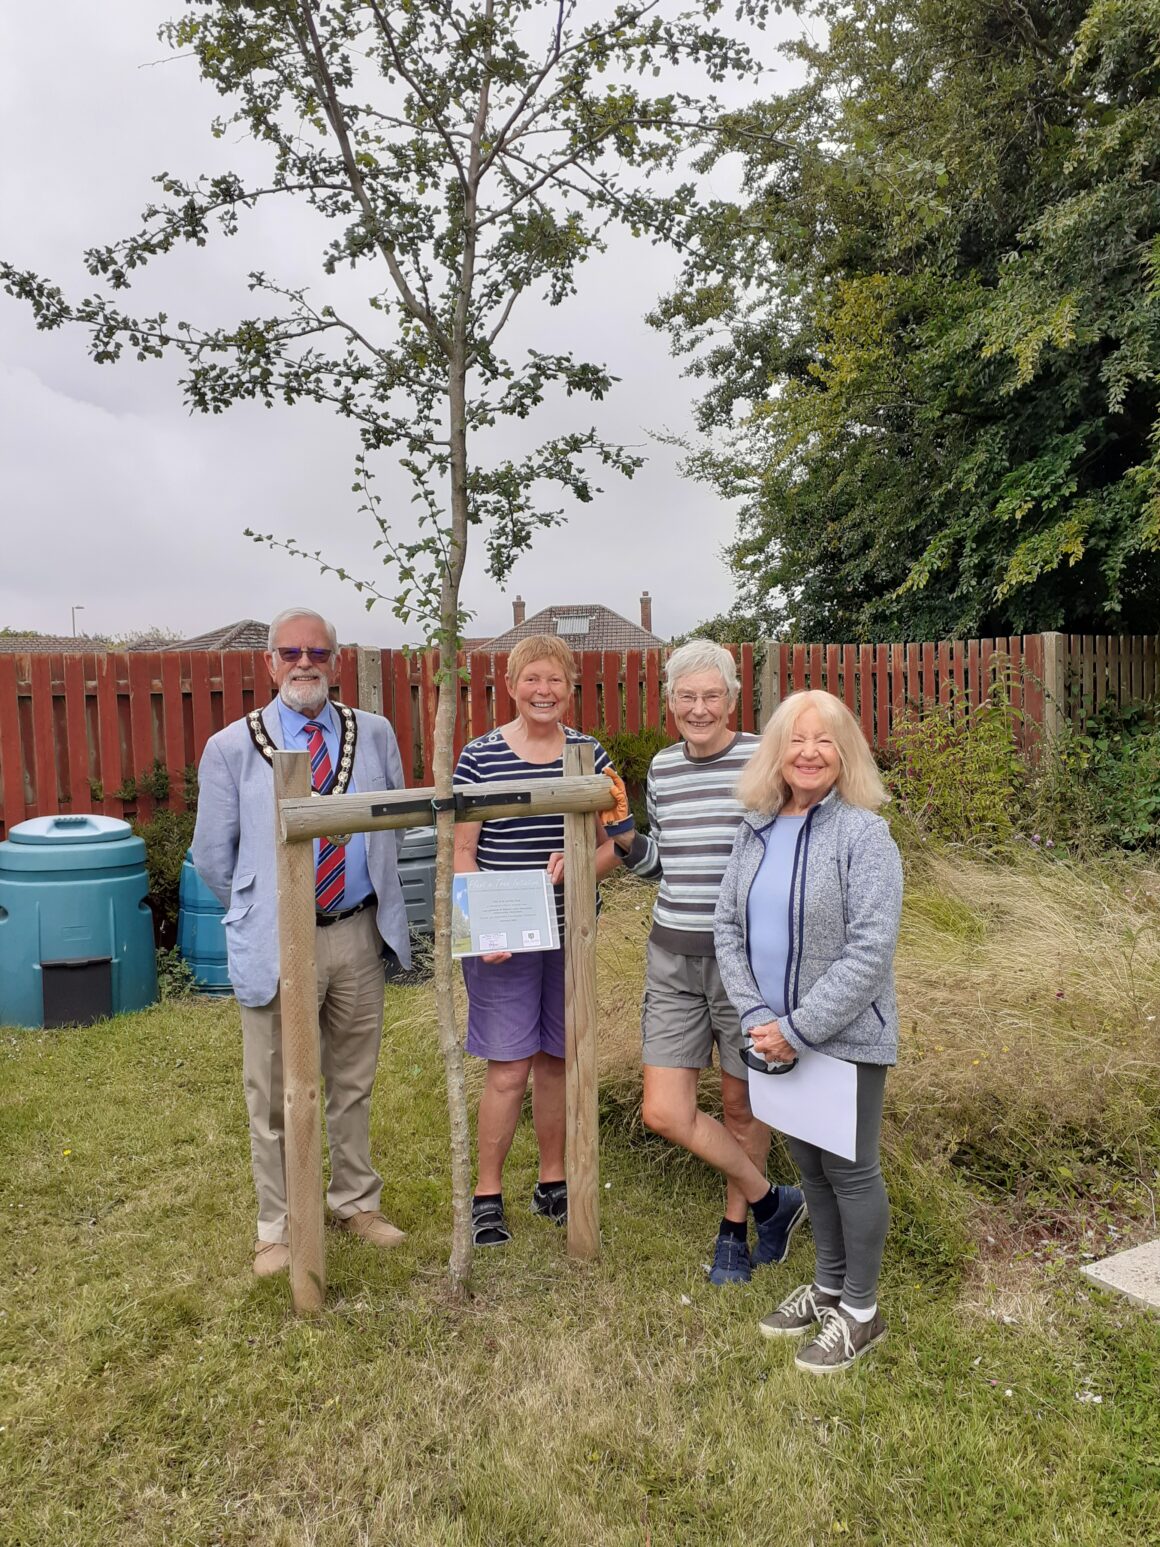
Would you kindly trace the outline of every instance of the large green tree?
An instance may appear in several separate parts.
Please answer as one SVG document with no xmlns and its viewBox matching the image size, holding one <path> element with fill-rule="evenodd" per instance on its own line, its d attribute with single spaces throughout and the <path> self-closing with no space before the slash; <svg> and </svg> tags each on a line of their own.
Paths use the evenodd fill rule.
<svg viewBox="0 0 1160 1547">
<path fill-rule="evenodd" d="M 1143 0 L 823 0 L 811 9 L 826 25 L 826 43 L 795 45 L 806 84 L 732 120 L 732 136 L 716 141 L 706 166 L 728 151 L 743 158 L 744 196 L 710 211 L 680 287 L 655 314 L 706 387 L 691 472 L 744 503 L 731 556 L 739 587 L 738 610 L 773 632 L 813 638 L 929 638 L 1046 629 L 1156 631 L 1160 611 L 1160 2 Z"/>
<path fill-rule="evenodd" d="M 539 528 L 560 519 L 559 493 L 589 501 L 600 466 L 631 474 L 638 458 L 581 424 L 511 457 L 489 451 L 489 434 L 502 421 L 526 421 L 548 395 L 600 400 L 614 381 L 605 366 L 550 348 L 507 348 L 515 309 L 536 307 L 546 335 L 549 310 L 577 290 L 581 268 L 614 221 L 655 242 L 676 239 L 697 213 L 696 188 L 668 177 L 662 190 L 648 187 L 648 175 L 673 169 L 690 135 L 713 129 L 720 110 L 710 94 L 716 82 L 754 70 L 748 49 L 716 24 L 721 0 L 631 0 L 594 6 L 566 0 L 195 0 L 161 35 L 177 52 L 189 55 L 226 104 L 214 134 L 249 137 L 266 155 L 265 175 L 158 176 L 159 195 L 129 238 L 88 250 L 85 263 L 102 288 L 82 301 L 67 297 L 48 278 L 0 262 L 0 284 L 31 306 L 40 328 L 81 327 L 97 362 L 176 355 L 183 361 L 182 388 L 191 409 L 217 413 L 239 402 L 326 404 L 358 428 L 355 483 L 374 521 L 371 536 L 389 572 L 356 579 L 370 601 L 383 598 L 437 642 L 442 653 L 433 763 L 437 796 L 451 796 L 461 578 L 471 529 L 481 529 L 494 577 L 503 578 Z M 254 313 L 241 319 L 174 321 L 169 312 L 135 316 L 121 303 L 141 269 L 177 249 L 235 235 L 257 207 L 289 204 L 310 209 L 326 223 L 314 289 L 251 272 Z M 461 1043 L 455 1020 L 449 923 L 454 814 L 438 815 L 436 995 L 451 1117 L 454 1214 L 451 1280 L 463 1286 L 470 1266 L 470 1178 Z M 374 464 L 380 452 L 397 457 L 413 482 L 419 530 L 397 530 L 374 491 Z M 760 24 L 766 0 L 740 0 L 739 15 Z M 364 281 L 353 301 L 349 270 Z"/>
</svg>

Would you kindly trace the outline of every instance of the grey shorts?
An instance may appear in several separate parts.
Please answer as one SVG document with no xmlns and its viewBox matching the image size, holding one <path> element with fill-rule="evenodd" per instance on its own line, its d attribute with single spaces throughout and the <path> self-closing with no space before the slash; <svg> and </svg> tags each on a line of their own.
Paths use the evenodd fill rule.
<svg viewBox="0 0 1160 1547">
<path fill-rule="evenodd" d="M 740 1054 L 741 1032 L 738 1016 L 723 987 L 715 958 L 671 953 L 651 940 L 647 943 L 645 992 L 642 1010 L 642 1063 L 654 1067 L 702 1069 L 711 1066 L 714 1042 L 722 1071 L 745 1081 L 749 1075 Z"/>
</svg>

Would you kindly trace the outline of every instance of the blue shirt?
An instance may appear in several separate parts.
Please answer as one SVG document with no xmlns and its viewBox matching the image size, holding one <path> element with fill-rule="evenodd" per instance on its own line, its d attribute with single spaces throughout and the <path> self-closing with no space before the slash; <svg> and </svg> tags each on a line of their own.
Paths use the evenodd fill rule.
<svg viewBox="0 0 1160 1547">
<path fill-rule="evenodd" d="M 791 888 L 796 847 L 805 819 L 804 815 L 780 815 L 764 835 L 765 853 L 749 892 L 747 903 L 747 937 L 751 969 L 762 999 L 779 1018 L 787 1013 L 785 976 L 788 961 L 792 904 Z"/>
<path fill-rule="evenodd" d="M 305 716 L 290 708 L 280 697 L 277 701 L 285 749 L 309 751 L 309 734 L 305 727 L 313 720 L 322 725 L 324 738 L 333 771 L 339 767 L 340 731 L 335 713 L 329 701 L 315 717 Z M 344 890 L 338 912 L 354 907 L 370 896 L 373 890 L 366 861 L 365 834 L 353 833 L 345 850 L 345 869 Z M 353 775 L 346 792 L 357 793 L 357 787 Z M 315 862 L 317 866 L 320 839 L 314 840 Z"/>
</svg>

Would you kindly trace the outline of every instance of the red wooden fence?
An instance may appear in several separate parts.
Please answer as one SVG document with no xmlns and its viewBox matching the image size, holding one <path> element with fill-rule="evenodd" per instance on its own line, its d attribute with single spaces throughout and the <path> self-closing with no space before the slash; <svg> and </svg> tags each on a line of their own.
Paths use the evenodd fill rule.
<svg viewBox="0 0 1160 1547">
<path fill-rule="evenodd" d="M 186 771 L 196 766 L 209 735 L 270 697 L 271 683 L 261 651 L 165 652 L 36 655 L 0 653 L 0 835 L 26 817 L 72 811 L 147 818 L 159 803 L 183 810 Z M 872 746 L 886 747 L 900 716 L 940 705 L 962 714 L 982 703 L 998 684 L 1009 697 L 1029 745 L 1055 707 L 1080 719 L 1106 701 L 1152 700 L 1157 696 L 1157 639 L 1052 635 L 919 644 L 765 644 L 760 680 L 754 670 L 755 646 L 736 647 L 741 688 L 736 723 L 753 730 L 785 695 L 800 687 L 822 687 L 841 696 L 858 717 Z M 409 783 L 430 784 L 436 688 L 432 655 L 348 648 L 341 651 L 338 692 L 347 704 L 380 709 L 394 723 Z M 662 696 L 664 651 L 583 652 L 570 721 L 585 730 L 674 726 Z M 506 657 L 477 652 L 461 658 L 456 748 L 513 714 L 504 681 Z"/>
<path fill-rule="evenodd" d="M 1067 717 L 1078 726 L 1106 703 L 1154 702 L 1158 695 L 1158 636 L 1086 636 L 1052 633 L 940 642 L 875 644 L 774 644 L 769 647 L 762 677 L 762 719 L 786 694 L 805 688 L 820 688 L 840 696 L 860 721 L 868 741 L 877 749 L 886 749 L 900 720 L 937 706 L 957 717 L 971 714 L 999 691 L 1014 711 L 1017 737 L 1022 750 L 1031 751 L 1047 727 Z"/>
<path fill-rule="evenodd" d="M 75 811 L 147 820 L 159 804 L 184 810 L 186 780 L 211 734 L 269 699 L 273 690 L 261 650 L 219 652 L 189 651 L 25 655 L 0 652 L 0 835 L 27 817 Z M 349 705 L 379 709 L 395 726 L 408 783 L 430 785 L 437 680 L 434 654 L 347 648 L 340 652 L 338 696 Z M 592 732 L 602 725 L 635 730 L 662 723 L 661 651 L 587 652 L 578 655 L 580 674 L 568 722 Z M 460 681 L 455 747 L 511 718 L 513 708 L 504 682 L 506 655 L 459 655 Z M 756 716 L 752 645 L 737 650 L 744 687 L 737 713 L 741 727 L 753 730 Z"/>
<path fill-rule="evenodd" d="M 1045 705 L 1045 635 L 1031 635 L 963 641 L 877 644 L 776 645 L 766 665 L 763 697 L 768 706 L 801 689 L 823 689 L 841 698 L 859 721 L 869 743 L 878 750 L 888 747 L 899 722 L 937 707 L 957 717 L 977 710 L 998 688 L 1015 713 L 1016 733 L 1022 745 L 1031 743 L 1043 725 Z"/>
</svg>

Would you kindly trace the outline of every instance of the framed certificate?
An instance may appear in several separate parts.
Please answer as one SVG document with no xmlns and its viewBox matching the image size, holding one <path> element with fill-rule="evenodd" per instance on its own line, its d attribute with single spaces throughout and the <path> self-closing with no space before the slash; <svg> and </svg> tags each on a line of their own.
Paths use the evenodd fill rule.
<svg viewBox="0 0 1160 1547">
<path fill-rule="evenodd" d="M 459 958 L 503 951 L 514 953 L 555 949 L 559 944 L 554 889 L 545 870 L 474 872 L 454 875 L 452 890 L 452 955 Z"/>
</svg>

